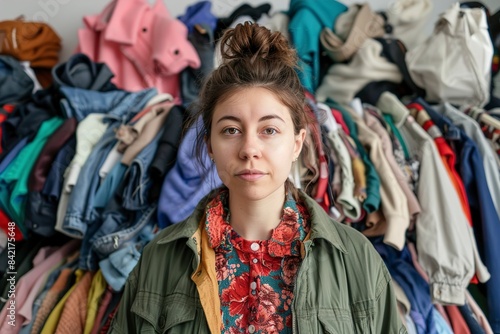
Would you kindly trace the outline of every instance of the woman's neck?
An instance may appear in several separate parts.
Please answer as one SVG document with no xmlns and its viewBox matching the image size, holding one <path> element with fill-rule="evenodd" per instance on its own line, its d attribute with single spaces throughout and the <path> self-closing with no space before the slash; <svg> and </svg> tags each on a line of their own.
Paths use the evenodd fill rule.
<svg viewBox="0 0 500 334">
<path fill-rule="evenodd" d="M 247 240 L 268 240 L 271 236 L 272 230 L 277 227 L 281 219 L 285 196 L 284 192 L 278 191 L 263 199 L 258 201 L 249 201 L 243 198 L 229 195 L 230 223 L 233 229 L 243 238 Z"/>
</svg>

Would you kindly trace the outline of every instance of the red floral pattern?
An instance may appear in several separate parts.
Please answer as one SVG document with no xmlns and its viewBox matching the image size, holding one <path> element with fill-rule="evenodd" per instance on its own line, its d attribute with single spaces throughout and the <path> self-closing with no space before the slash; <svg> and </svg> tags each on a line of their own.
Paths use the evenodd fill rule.
<svg viewBox="0 0 500 334">
<path fill-rule="evenodd" d="M 227 260 L 224 255 L 223 253 L 216 253 L 216 272 L 218 281 L 225 280 L 229 275 L 229 270 L 227 264 Z"/>
<path fill-rule="evenodd" d="M 288 257 L 284 258 L 283 265 L 283 269 L 282 267 L 283 273 L 282 277 L 284 283 L 289 286 L 294 285 L 295 279 L 298 269 L 300 265 L 300 258 L 296 256 L 292 256 L 294 257 Z"/>
<path fill-rule="evenodd" d="M 256 333 L 291 333 L 292 325 L 291 305 L 293 300 L 293 290 L 297 273 L 301 262 L 300 251 L 300 246 L 309 230 L 307 209 L 302 204 L 295 202 L 290 195 L 284 206 L 281 221 L 273 231 L 269 240 L 251 241 L 244 239 L 233 230 L 228 220 L 229 215 L 227 190 L 221 190 L 218 196 L 207 205 L 206 212 L 206 227 L 210 243 L 216 254 L 216 270 L 221 301 L 221 310 L 224 328 L 223 333 L 233 334 L 240 333 L 248 333 L 250 327 Z"/>
<path fill-rule="evenodd" d="M 233 316 L 243 314 L 246 309 L 248 309 L 248 299 L 249 281 L 250 279 L 248 273 L 244 273 L 244 274 L 235 278 L 230 284 L 229 288 L 223 291 L 221 295 L 221 302 L 224 304 L 229 304 L 229 314 Z"/>
</svg>

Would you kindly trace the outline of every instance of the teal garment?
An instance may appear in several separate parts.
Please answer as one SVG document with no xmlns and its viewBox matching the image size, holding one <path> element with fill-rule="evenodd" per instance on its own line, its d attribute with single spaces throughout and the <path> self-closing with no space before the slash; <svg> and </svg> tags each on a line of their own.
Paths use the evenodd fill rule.
<svg viewBox="0 0 500 334">
<path fill-rule="evenodd" d="M 407 146 L 405 141 L 398 128 L 395 126 L 394 121 L 392 116 L 388 114 L 383 114 L 383 117 L 389 126 L 392 132 L 393 133 L 400 144 L 403 150 L 406 161 L 410 159 L 410 154 Z"/>
<path fill-rule="evenodd" d="M 63 124 L 64 120 L 59 117 L 54 117 L 42 123 L 34 139 L 29 143 L 23 149 L 18 155 L 0 175 L 0 206 L 5 212 L 16 224 L 24 235 L 27 236 L 27 230 L 24 224 L 25 213 L 25 209 L 28 191 L 28 179 L 32 169 L 40 153 L 50 136 Z"/>
<path fill-rule="evenodd" d="M 335 109 L 341 112 L 345 123 L 357 147 L 365 166 L 366 184 L 366 189 L 367 197 L 362 204 L 363 208 L 367 213 L 371 213 L 379 209 L 381 201 L 380 190 L 381 183 L 380 178 L 367 153 L 364 147 L 358 139 L 358 135 L 357 128 L 348 111 L 347 111 L 338 103 L 330 99 L 327 99 L 326 104 Z"/>
<path fill-rule="evenodd" d="M 298 191 L 310 217 L 310 238 L 302 243 L 303 258 L 297 273 L 294 288 L 294 298 L 291 304 L 293 333 L 407 333 L 399 314 L 390 275 L 380 256 L 367 238 L 353 228 L 335 221 L 310 197 L 303 192 Z M 206 291 L 213 291 L 215 282 L 205 273 L 197 288 L 193 278 L 199 265 L 203 268 L 206 264 L 200 262 L 204 255 L 197 252 L 197 244 L 204 250 L 203 238 L 196 238 L 196 232 L 203 229 L 200 223 L 204 217 L 206 199 L 201 201 L 191 216 L 185 221 L 168 227 L 162 231 L 145 247 L 140 260 L 128 278 L 121 301 L 108 333 L 210 333 L 208 321 L 200 300 L 201 296 L 207 296 Z M 215 267 L 206 269 L 215 272 Z"/>
<path fill-rule="evenodd" d="M 320 41 L 320 34 L 323 28 L 328 27 L 334 30 L 335 22 L 338 16 L 347 10 L 346 6 L 340 2 L 333 0 L 291 0 L 288 15 L 290 19 L 288 27 L 291 39 L 300 60 L 300 66 L 299 77 L 302 84 L 309 92 L 314 93 L 320 82 Z"/>
</svg>

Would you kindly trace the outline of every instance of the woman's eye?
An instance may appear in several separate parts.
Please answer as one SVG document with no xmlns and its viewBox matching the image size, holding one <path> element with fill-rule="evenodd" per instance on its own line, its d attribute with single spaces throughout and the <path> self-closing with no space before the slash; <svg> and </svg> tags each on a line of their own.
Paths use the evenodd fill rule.
<svg viewBox="0 0 500 334">
<path fill-rule="evenodd" d="M 273 135 L 277 133 L 277 130 L 273 128 L 266 128 L 264 131 L 265 134 L 268 135 Z"/>
<path fill-rule="evenodd" d="M 239 131 L 238 129 L 234 128 L 227 128 L 223 130 L 223 133 L 226 134 L 233 135 L 238 133 Z"/>
</svg>

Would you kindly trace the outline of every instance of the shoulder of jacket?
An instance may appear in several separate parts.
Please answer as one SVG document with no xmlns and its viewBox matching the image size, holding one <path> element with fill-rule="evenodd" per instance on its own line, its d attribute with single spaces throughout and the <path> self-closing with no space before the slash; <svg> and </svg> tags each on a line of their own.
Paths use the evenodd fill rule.
<svg viewBox="0 0 500 334">
<path fill-rule="evenodd" d="M 175 247 L 178 243 L 177 241 L 183 240 L 182 244 L 185 244 L 186 239 L 187 239 L 195 233 L 186 221 L 184 221 L 177 224 L 169 226 L 162 230 L 145 246 L 143 250 L 143 254 L 145 254 L 158 251 L 160 249 Z"/>
<path fill-rule="evenodd" d="M 343 242 L 345 246 L 348 253 L 365 253 L 369 255 L 378 254 L 372 244 L 367 238 L 367 237 L 357 230 L 350 226 L 336 221 L 332 219 L 332 223 L 338 231 L 339 236 Z"/>
</svg>

